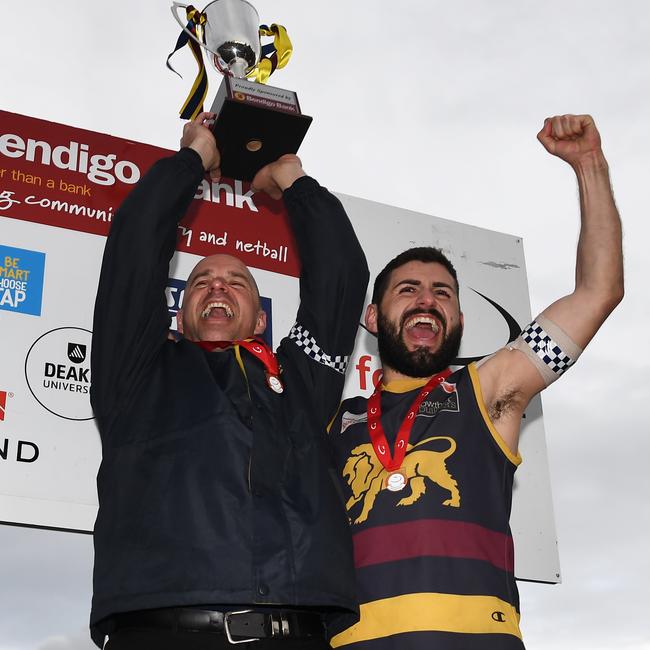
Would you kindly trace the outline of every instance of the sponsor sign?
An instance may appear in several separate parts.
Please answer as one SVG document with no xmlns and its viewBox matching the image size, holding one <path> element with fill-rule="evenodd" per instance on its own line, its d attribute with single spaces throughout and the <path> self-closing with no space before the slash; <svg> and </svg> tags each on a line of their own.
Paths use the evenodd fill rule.
<svg viewBox="0 0 650 650">
<path fill-rule="evenodd" d="M 97 504 L 95 476 L 101 459 L 101 446 L 90 406 L 90 361 L 93 308 L 105 239 L 120 204 L 137 181 L 156 160 L 172 152 L 99 133 L 0 111 L 0 267 L 0 289 L 9 291 L 0 307 L 3 335 L 0 346 L 0 521 L 84 531 L 92 530 Z M 465 363 L 499 349 L 531 319 L 522 242 L 516 237 L 339 194 L 367 255 L 372 280 L 389 259 L 412 245 L 434 245 L 448 254 L 458 271 L 465 327 L 458 363 Z M 201 257 L 221 252 L 236 255 L 251 267 L 263 295 L 262 304 L 269 317 L 267 341 L 276 347 L 293 324 L 298 305 L 299 262 L 283 204 L 253 191 L 248 183 L 226 177 L 218 182 L 204 180 L 198 185 L 193 203 L 178 228 L 177 252 L 171 264 L 166 297 L 173 330 L 188 274 Z M 525 461 L 518 472 L 511 522 L 517 550 L 516 576 L 533 580 L 558 581 L 559 571 L 540 399 L 528 408 L 520 448 Z M 375 338 L 361 327 L 348 368 L 345 396 L 370 395 L 381 374 Z M 422 403 L 419 417 L 433 417 L 438 411 L 462 408 L 453 388 L 446 397 Z M 346 414 L 347 429 L 366 414 Z M 129 305 L 124 305 L 123 319 L 129 317 Z M 403 485 L 396 475 L 392 487 Z"/>
<path fill-rule="evenodd" d="M 120 204 L 133 186 L 155 161 L 171 152 L 163 149 L 0 110 L 0 216 L 105 236 Z M 250 266 L 299 277 L 299 264 L 282 203 L 252 190 L 249 183 L 234 179 L 223 178 L 218 181 L 203 180 L 197 188 L 194 203 L 179 226 L 178 251 L 204 256 L 219 253 L 235 254 Z"/>
<path fill-rule="evenodd" d="M 45 265 L 45 253 L 7 246 L 0 244 L 0 309 L 8 311 L 40 316 L 41 312 Z"/>
<path fill-rule="evenodd" d="M 72 327 L 63 327 L 44 333 L 30 346 L 25 362 L 25 377 L 30 391 L 38 403 L 49 412 L 61 418 L 72 420 L 89 420 L 93 418 L 90 402 L 90 359 L 91 331 L 82 328 Z"/>
<path fill-rule="evenodd" d="M 422 416 L 431 418 L 436 416 L 440 411 L 456 412 L 460 412 L 459 401 L 459 397 L 455 385 L 447 382 L 442 382 L 441 386 L 447 395 L 441 400 L 434 399 L 430 396 L 421 403 L 418 413 L 418 417 Z"/>
<path fill-rule="evenodd" d="M 7 405 L 7 399 L 8 395 L 7 391 L 0 391 L 0 421 L 5 421 L 5 416 Z M 9 395 L 12 396 L 11 392 Z"/>
</svg>

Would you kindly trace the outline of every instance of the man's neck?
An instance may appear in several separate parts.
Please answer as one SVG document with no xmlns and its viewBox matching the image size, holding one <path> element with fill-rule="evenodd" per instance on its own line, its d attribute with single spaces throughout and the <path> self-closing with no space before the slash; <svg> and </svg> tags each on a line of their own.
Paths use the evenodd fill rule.
<svg viewBox="0 0 650 650">
<path fill-rule="evenodd" d="M 402 373 L 390 367 L 391 366 L 384 365 L 382 369 L 383 373 L 382 379 L 382 383 L 386 385 L 392 382 L 402 380 L 412 380 L 416 378 L 410 376 Z"/>
</svg>

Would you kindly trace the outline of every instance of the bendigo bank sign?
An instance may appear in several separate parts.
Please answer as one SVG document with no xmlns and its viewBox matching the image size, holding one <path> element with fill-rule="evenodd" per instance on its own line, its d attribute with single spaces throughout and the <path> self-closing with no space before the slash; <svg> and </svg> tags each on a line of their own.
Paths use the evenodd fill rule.
<svg viewBox="0 0 650 650">
<path fill-rule="evenodd" d="M 102 453 L 89 399 L 92 385 L 90 365 L 93 308 L 105 238 L 124 198 L 155 161 L 171 153 L 165 149 L 0 110 L 0 321 L 0 521 L 90 531 L 96 515 L 96 475 Z M 531 319 L 521 239 L 352 197 L 340 196 L 370 262 L 371 274 L 376 274 L 385 262 L 412 245 L 434 245 L 449 253 L 458 268 L 466 323 L 459 365 L 495 350 L 513 337 L 513 332 Z M 267 341 L 277 345 L 293 324 L 298 304 L 299 261 L 283 204 L 253 190 L 247 182 L 224 178 L 199 182 L 189 210 L 178 226 L 176 254 L 171 265 L 164 299 L 173 326 L 188 273 L 200 257 L 220 253 L 235 255 L 255 270 L 269 318 Z M 512 525 L 515 537 L 536 541 L 528 550 L 532 566 L 518 568 L 518 577 L 551 582 L 558 580 L 557 552 L 552 517 L 541 408 L 537 402 L 523 424 L 522 451 L 528 462 L 519 470 Z M 375 339 L 361 330 L 350 363 L 345 396 L 371 392 L 379 373 Z M 452 395 L 430 409 L 432 418 L 438 410 L 454 410 L 461 407 Z M 147 280 L 134 276 L 133 283 Z"/>
</svg>

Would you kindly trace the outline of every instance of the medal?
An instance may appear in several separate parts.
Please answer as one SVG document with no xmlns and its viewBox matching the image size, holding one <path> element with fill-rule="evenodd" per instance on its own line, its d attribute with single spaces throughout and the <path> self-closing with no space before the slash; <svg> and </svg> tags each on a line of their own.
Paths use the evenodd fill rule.
<svg viewBox="0 0 650 650">
<path fill-rule="evenodd" d="M 384 487 L 390 491 L 396 492 L 402 490 L 408 483 L 408 479 L 402 471 L 391 472 L 385 479 Z"/>
<path fill-rule="evenodd" d="M 280 394 L 284 391 L 284 387 L 280 379 L 276 375 L 272 375 L 267 373 L 266 377 L 268 386 L 276 393 Z"/>
<path fill-rule="evenodd" d="M 263 341 L 256 339 L 245 339 L 247 340 L 224 341 L 201 341 L 197 344 L 202 348 L 208 351 L 213 351 L 216 349 L 224 349 L 238 345 L 249 352 L 264 365 L 267 385 L 271 390 L 277 394 L 281 394 L 284 390 L 284 386 L 279 377 L 282 370 L 276 357 L 272 350 Z"/>
<path fill-rule="evenodd" d="M 381 421 L 381 382 L 378 383 L 368 402 L 367 408 L 369 433 L 376 456 L 389 473 L 384 483 L 384 487 L 392 491 L 398 491 L 404 488 L 408 482 L 407 476 L 400 469 L 406 453 L 411 431 L 421 404 L 433 388 L 445 381 L 451 374 L 451 370 L 448 368 L 432 377 L 419 391 L 404 419 L 398 432 L 393 453 L 392 454 Z"/>
</svg>

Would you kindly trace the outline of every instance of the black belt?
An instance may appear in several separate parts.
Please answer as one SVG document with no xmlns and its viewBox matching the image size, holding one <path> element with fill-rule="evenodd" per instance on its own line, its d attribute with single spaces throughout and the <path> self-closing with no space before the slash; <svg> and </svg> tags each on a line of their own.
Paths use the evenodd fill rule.
<svg viewBox="0 0 650 650">
<path fill-rule="evenodd" d="M 213 633 L 225 635 L 230 643 L 234 644 L 254 641 L 265 638 L 276 638 L 325 637 L 325 630 L 321 615 L 317 613 L 291 610 L 259 610 L 245 609 L 233 611 L 220 611 L 189 608 L 168 608 L 153 610 L 143 610 L 113 615 L 115 630 L 128 627 L 142 627 Z"/>
</svg>

